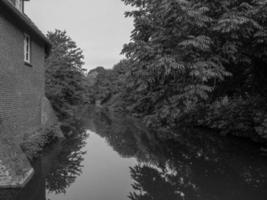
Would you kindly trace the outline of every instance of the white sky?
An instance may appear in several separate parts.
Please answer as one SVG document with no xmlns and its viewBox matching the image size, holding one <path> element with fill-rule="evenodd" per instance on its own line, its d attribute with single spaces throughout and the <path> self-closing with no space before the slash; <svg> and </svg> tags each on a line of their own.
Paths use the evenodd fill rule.
<svg viewBox="0 0 267 200">
<path fill-rule="evenodd" d="M 115 64 L 123 57 L 120 54 L 123 44 L 128 43 L 130 39 L 130 33 L 133 28 L 132 19 L 128 19 L 124 17 L 124 11 L 129 10 L 121 0 L 32 0 L 29 2 L 25 2 L 26 6 L 25 12 L 36 24 L 44 33 L 55 30 L 55 29 L 66 30 L 68 35 L 72 38 L 83 51 L 85 58 L 85 68 L 92 69 L 98 66 L 102 66 L 107 68 L 111 68 Z"/>
</svg>

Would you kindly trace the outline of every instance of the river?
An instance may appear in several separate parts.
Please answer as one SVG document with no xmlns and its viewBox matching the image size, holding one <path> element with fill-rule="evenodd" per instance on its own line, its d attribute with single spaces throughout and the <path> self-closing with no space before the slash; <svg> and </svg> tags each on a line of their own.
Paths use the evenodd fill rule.
<svg viewBox="0 0 267 200">
<path fill-rule="evenodd" d="M 175 131 L 175 139 L 167 134 L 148 131 L 142 124 L 131 118 L 121 114 L 109 113 L 95 108 L 86 113 L 81 124 L 75 131 L 78 136 L 69 140 L 61 141 L 47 148 L 40 159 L 34 163 L 35 175 L 28 185 L 21 191 L 14 192 L 6 191 L 12 193 L 7 200 L 267 200 L 267 156 L 262 153 L 257 145 L 241 139 L 222 137 L 212 132 L 200 130 Z"/>
</svg>

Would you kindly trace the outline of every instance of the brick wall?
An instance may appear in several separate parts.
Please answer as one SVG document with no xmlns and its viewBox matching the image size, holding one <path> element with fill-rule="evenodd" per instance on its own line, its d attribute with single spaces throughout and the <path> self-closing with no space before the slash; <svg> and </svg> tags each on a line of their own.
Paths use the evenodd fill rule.
<svg viewBox="0 0 267 200">
<path fill-rule="evenodd" d="M 24 133 L 38 129 L 41 125 L 41 102 L 44 97 L 44 59 L 45 55 L 44 50 L 44 45 L 37 43 L 34 39 L 32 42 L 32 49 L 31 62 L 32 66 L 24 65 L 24 30 L 17 28 L 16 22 L 11 22 L 10 18 L 3 17 L 0 11 L 0 120 L 2 131 L 0 129 L 0 134 L 11 134 L 19 143 Z"/>
</svg>

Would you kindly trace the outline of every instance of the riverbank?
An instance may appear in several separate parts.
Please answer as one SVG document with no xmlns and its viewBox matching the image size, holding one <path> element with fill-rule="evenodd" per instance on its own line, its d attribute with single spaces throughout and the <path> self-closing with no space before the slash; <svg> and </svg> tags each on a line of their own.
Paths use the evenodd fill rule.
<svg viewBox="0 0 267 200">
<path fill-rule="evenodd" d="M 139 197 L 140 191 L 145 191 L 150 198 L 174 200 L 179 199 L 182 193 L 186 199 L 215 199 L 222 200 L 237 199 L 252 200 L 250 199 L 265 200 L 267 183 L 267 168 L 266 155 L 260 149 L 259 145 L 239 138 L 224 137 L 213 131 L 202 129 L 173 130 L 173 132 L 168 134 L 159 130 L 155 131 L 147 129 L 143 123 L 129 115 L 119 112 L 112 112 L 96 107 L 88 107 L 83 109 L 81 121 L 70 138 L 57 142 L 45 148 L 40 157 L 33 162 L 35 173 L 32 179 L 24 189 L 18 191 L 10 190 L 11 194 L 4 190 L 0 190 L 0 194 L 15 195 L 11 200 L 34 200 L 38 198 L 58 200 L 75 199 L 91 199 L 98 198 L 102 200 L 112 200 L 123 199 L 127 196 L 135 195 Z M 89 186 L 87 190 L 82 189 L 85 185 Z M 37 193 L 32 191 L 42 191 Z"/>
<path fill-rule="evenodd" d="M 56 125 L 47 128 L 43 128 L 36 131 L 30 134 L 26 134 L 23 139 L 21 146 L 22 149 L 29 159 L 32 160 L 38 158 L 42 152 L 45 147 L 58 140 L 59 139 L 64 138 L 64 137 L 59 124 L 54 124 Z"/>
<path fill-rule="evenodd" d="M 96 68 L 88 73 L 88 80 L 90 83 L 89 92 L 93 98 L 94 105 L 116 112 L 125 112 L 143 121 L 146 126 L 153 129 L 165 131 L 170 131 L 174 129 L 186 127 L 202 127 L 213 130 L 221 135 L 225 136 L 230 135 L 242 138 L 246 138 L 255 142 L 267 144 L 267 115 L 266 98 L 262 95 L 253 94 L 239 95 L 229 95 L 213 97 L 205 101 L 200 101 L 196 104 L 192 104 L 181 101 L 174 101 L 175 98 L 165 96 L 164 93 L 156 95 L 158 92 L 148 91 L 152 93 L 149 95 L 140 88 L 133 87 L 133 83 L 129 85 L 129 79 L 134 79 L 131 81 L 138 81 L 138 78 L 130 76 L 131 68 L 131 60 L 125 60 L 114 66 L 113 70 L 106 70 L 103 68 Z M 163 85 L 163 91 L 168 90 L 169 87 Z"/>
<path fill-rule="evenodd" d="M 120 99 L 116 103 L 117 109 L 126 111 L 132 115 L 139 117 L 148 127 L 156 129 L 170 129 L 185 126 L 201 126 L 215 130 L 223 135 L 233 135 L 251 139 L 258 138 L 265 143 L 267 138 L 267 83 L 266 79 L 267 53 L 266 49 L 267 41 L 266 33 L 267 9 L 266 2 L 255 1 L 251 0 L 247 2 L 226 0 L 217 3 L 213 1 L 189 2 L 168 0 L 163 2 L 147 1 L 144 5 L 135 0 L 130 5 L 134 8 L 128 12 L 126 16 L 131 18 L 135 21 L 130 42 L 124 45 L 122 52 L 126 58 L 114 65 L 112 69 L 105 69 L 99 66 L 88 73 L 89 90 L 94 98 L 95 102 L 106 104 L 108 100 L 114 101 L 119 95 Z M 128 5 L 129 1 L 123 1 Z"/>
<path fill-rule="evenodd" d="M 97 105 L 99 107 L 112 112 L 124 112 L 142 121 L 149 128 L 159 130 L 163 133 L 168 134 L 174 130 L 196 128 L 213 131 L 220 135 L 227 137 L 237 138 L 250 140 L 261 145 L 266 146 L 267 144 L 267 115 L 263 106 L 260 105 L 263 104 L 252 100 L 248 101 L 244 101 L 241 99 L 225 99 L 220 102 L 215 102 L 214 104 L 201 107 L 195 109 L 190 112 L 179 115 L 174 118 L 169 116 L 170 119 L 166 119 L 167 115 L 162 117 L 166 120 L 161 122 L 159 115 L 151 119 L 151 115 L 144 115 L 130 112 L 131 109 L 126 107 L 127 104 L 119 94 L 116 94 L 101 104 Z"/>
<path fill-rule="evenodd" d="M 49 102 L 46 98 L 43 98 L 42 103 L 39 113 L 41 117 L 34 120 L 35 123 L 30 126 L 27 126 L 19 121 L 7 119 L 1 119 L 0 126 L 0 184 L 0 188 L 20 188 L 25 186 L 29 181 L 35 172 L 31 166 L 30 161 L 31 161 L 39 156 L 45 146 L 56 140 L 56 139 L 64 137 L 62 133 L 60 128 L 60 124 L 56 115 Z"/>
<path fill-rule="evenodd" d="M 88 137 L 67 140 L 61 144 L 61 148 L 56 147 L 55 153 L 51 147 L 43 156 L 42 169 L 45 175 L 47 194 L 47 198 L 58 200 L 73 199 L 91 199 L 98 198 L 104 200 L 112 200 L 123 199 L 127 196 L 135 196 L 142 199 L 141 191 L 145 191 L 148 196 L 152 198 L 174 200 L 179 199 L 181 194 L 187 199 L 216 199 L 220 200 L 239 199 L 249 200 L 253 199 L 265 200 L 267 183 L 266 158 L 262 156 L 258 144 L 236 138 L 223 137 L 215 132 L 198 129 L 181 131 L 176 129 L 175 133 L 176 137 L 166 137 L 166 134 L 149 130 L 138 120 L 122 113 L 115 113 L 96 108 L 92 108 L 84 112 L 82 123 L 79 129 L 88 133 Z M 80 190 L 84 185 L 88 185 L 88 190 Z M 62 149 L 61 153 L 56 149 Z M 48 163 L 47 157 L 51 158 Z M 49 173 L 46 169 L 50 169 Z M 46 166 L 53 166 L 52 168 Z"/>
</svg>

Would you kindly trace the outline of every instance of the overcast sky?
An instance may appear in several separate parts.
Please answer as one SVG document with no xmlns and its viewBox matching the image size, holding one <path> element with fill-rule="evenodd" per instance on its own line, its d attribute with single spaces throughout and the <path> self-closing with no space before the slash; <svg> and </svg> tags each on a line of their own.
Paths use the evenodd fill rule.
<svg viewBox="0 0 267 200">
<path fill-rule="evenodd" d="M 66 30 L 68 34 L 77 44 L 83 51 L 85 56 L 85 68 L 90 69 L 100 66 L 110 68 L 119 61 L 122 57 L 120 54 L 123 44 L 129 42 L 130 38 L 130 33 L 133 28 L 132 21 L 133 20 L 124 18 L 124 11 L 129 10 L 121 0 L 32 0 L 26 3 L 25 13 L 30 17 L 44 33 L 57 29 Z"/>
</svg>

